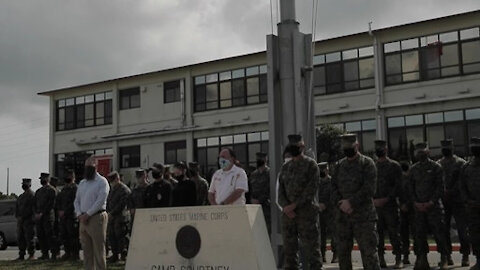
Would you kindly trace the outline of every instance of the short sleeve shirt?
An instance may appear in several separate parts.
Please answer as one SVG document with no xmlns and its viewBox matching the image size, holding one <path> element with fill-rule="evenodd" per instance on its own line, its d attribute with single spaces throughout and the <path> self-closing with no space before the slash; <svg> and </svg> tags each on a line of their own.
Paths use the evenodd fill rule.
<svg viewBox="0 0 480 270">
<path fill-rule="evenodd" d="M 229 197 L 235 189 L 241 189 L 245 191 L 239 199 L 232 203 L 234 205 L 244 205 L 246 202 L 245 196 L 245 192 L 248 192 L 248 179 L 246 174 L 244 170 L 234 165 L 229 171 L 217 170 L 212 177 L 211 184 L 209 190 L 210 193 L 215 193 L 216 203 L 219 204 Z"/>
</svg>

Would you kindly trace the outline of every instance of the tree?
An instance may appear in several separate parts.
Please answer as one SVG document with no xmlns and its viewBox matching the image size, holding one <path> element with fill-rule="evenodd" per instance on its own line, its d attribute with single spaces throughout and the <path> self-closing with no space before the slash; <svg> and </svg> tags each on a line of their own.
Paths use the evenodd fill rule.
<svg viewBox="0 0 480 270">
<path fill-rule="evenodd" d="M 340 136 L 344 134 L 343 130 L 333 125 L 329 124 L 322 124 L 316 131 L 317 156 L 319 162 L 324 162 L 333 163 L 337 161 L 342 155 Z"/>
</svg>

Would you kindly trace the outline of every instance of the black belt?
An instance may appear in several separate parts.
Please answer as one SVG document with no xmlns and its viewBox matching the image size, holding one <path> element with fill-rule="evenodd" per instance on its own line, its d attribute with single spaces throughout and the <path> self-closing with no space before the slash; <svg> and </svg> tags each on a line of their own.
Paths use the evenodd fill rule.
<svg viewBox="0 0 480 270">
<path fill-rule="evenodd" d="M 106 212 L 106 210 L 102 209 L 100 210 L 99 210 L 90 216 L 96 216 L 94 215 L 100 214 L 104 212 Z M 87 213 L 83 213 L 81 214 L 85 214 Z"/>
</svg>

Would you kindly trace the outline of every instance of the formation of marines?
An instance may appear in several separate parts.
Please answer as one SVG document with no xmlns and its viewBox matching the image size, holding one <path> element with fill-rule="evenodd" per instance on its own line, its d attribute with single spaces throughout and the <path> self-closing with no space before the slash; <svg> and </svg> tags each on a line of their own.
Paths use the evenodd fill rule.
<svg viewBox="0 0 480 270">
<path fill-rule="evenodd" d="M 438 162 L 431 159 L 428 144 L 424 142 L 415 144 L 415 163 L 411 165 L 410 158 L 401 156 L 398 162 L 388 157 L 388 142 L 381 140 L 375 141 L 375 158 L 360 154 L 358 141 L 355 134 L 345 134 L 340 138 L 344 157 L 336 162 L 317 162 L 305 154 L 305 145 L 300 135 L 289 135 L 289 143 L 284 152 L 284 163 L 278 176 L 278 204 L 282 210 L 281 225 L 284 248 L 284 269 L 322 269 L 325 259 L 327 234 L 331 238 L 332 263 L 338 262 L 340 269 L 352 269 L 351 254 L 354 239 L 358 243 L 364 269 L 378 269 L 387 267 L 384 257 L 385 251 L 385 234 L 389 237 L 395 259 L 394 269 L 400 269 L 409 264 L 410 236 L 413 235 L 415 259 L 414 269 L 431 269 L 427 257 L 429 250 L 427 238 L 432 233 L 441 257 L 439 264 L 441 270 L 453 265 L 450 220 L 455 219 L 462 257 L 461 266 L 470 266 L 469 257 L 472 250 L 478 261 L 471 269 L 479 269 L 480 241 L 480 138 L 471 138 L 470 145 L 471 158 L 467 161 L 454 154 L 454 145 L 451 139 L 441 141 L 442 157 Z M 208 181 L 200 176 L 198 164 L 178 162 L 173 166 L 173 170 L 158 163 L 148 170 L 140 169 L 135 172 L 136 183 L 133 189 L 124 184 L 119 173 L 111 172 L 107 178 L 111 186 L 106 210 L 109 215 L 107 239 L 112 254 L 107 261 L 112 262 L 125 259 L 136 209 L 143 208 L 182 206 L 199 206 L 208 204 Z M 57 259 L 60 245 L 64 245 L 65 253 L 61 259 L 79 260 L 78 222 L 72 209 L 77 187 L 75 173 L 69 170 L 64 180 L 65 184 L 60 191 L 50 182 L 50 176 L 43 172 L 40 177 L 42 187 L 34 193 L 31 189 L 31 179 L 22 179 L 23 194 L 18 198 L 16 212 L 19 249 L 19 260 L 34 258 L 34 226 L 37 233 L 42 255 L 39 259 Z M 267 165 L 266 153 L 257 153 L 256 168 L 249 176 L 250 202 L 261 205 L 269 234 L 271 234 L 270 170 Z"/>
</svg>

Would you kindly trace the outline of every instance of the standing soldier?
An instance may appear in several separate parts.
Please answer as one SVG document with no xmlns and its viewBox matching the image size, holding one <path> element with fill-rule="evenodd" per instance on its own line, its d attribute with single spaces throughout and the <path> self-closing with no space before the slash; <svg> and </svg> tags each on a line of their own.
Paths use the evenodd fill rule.
<svg viewBox="0 0 480 270">
<path fill-rule="evenodd" d="M 320 246 L 323 262 L 326 262 L 326 245 L 327 231 L 331 237 L 331 250 L 333 254 L 331 263 L 338 263 L 338 261 L 335 246 L 336 242 L 335 235 L 335 228 L 333 220 L 335 215 L 335 211 L 334 207 L 331 202 L 331 194 L 332 190 L 331 183 L 331 178 L 328 172 L 328 162 L 322 162 L 318 164 L 320 172 L 320 181 L 318 193 L 320 217 Z"/>
<path fill-rule="evenodd" d="M 449 266 L 454 264 L 451 256 L 452 248 L 450 233 L 451 226 L 450 226 L 452 215 L 455 220 L 461 247 L 460 248 L 460 252 L 462 255 L 462 266 L 469 266 L 469 262 L 470 246 L 467 225 L 467 216 L 465 206 L 462 201 L 460 191 L 460 182 L 459 177 L 461 169 L 465 164 L 465 160 L 453 154 L 454 150 L 453 140 L 450 139 L 441 141 L 442 151 L 443 156 L 438 162 L 442 167 L 444 173 L 445 185 L 445 193 L 443 197 L 443 201 L 445 209 L 446 238 L 449 254 L 447 258 Z"/>
<path fill-rule="evenodd" d="M 177 162 L 174 166 L 174 176 L 178 183 L 174 189 L 172 195 L 172 206 L 175 207 L 191 206 L 195 206 L 197 202 L 196 195 L 196 186 L 194 182 L 187 178 L 187 167 L 185 163 L 181 162 Z"/>
<path fill-rule="evenodd" d="M 292 159 L 284 164 L 281 169 L 279 178 L 278 202 L 282 210 L 283 214 L 281 219 L 285 258 L 284 269 L 287 270 L 299 269 L 297 254 L 299 250 L 299 239 L 303 245 L 304 259 L 305 264 L 303 269 L 317 270 L 322 268 L 322 260 L 318 240 L 318 203 L 317 198 L 319 182 L 319 170 L 316 162 L 312 159 L 304 155 L 299 145 L 304 144 L 301 135 L 289 135 L 289 145 L 285 151 L 291 155 Z"/>
<path fill-rule="evenodd" d="M 178 183 L 179 182 L 172 177 L 171 168 L 170 166 L 166 166 L 164 169 L 164 174 L 163 178 L 172 185 L 172 188 L 175 189 Z M 154 165 L 155 167 L 155 164 Z"/>
<path fill-rule="evenodd" d="M 400 163 L 402 170 L 402 178 L 400 187 L 398 191 L 398 195 L 400 204 L 400 234 L 402 243 L 401 244 L 403 257 L 402 261 L 404 265 L 410 264 L 409 256 L 410 252 L 410 236 L 414 231 L 414 208 L 412 203 L 410 199 L 409 181 L 409 177 L 410 161 L 403 160 Z"/>
<path fill-rule="evenodd" d="M 418 161 L 411 167 L 409 180 L 411 196 L 415 209 L 415 241 L 414 243 L 415 253 L 417 257 L 414 269 L 430 269 L 427 257 L 429 250 L 427 239 L 428 230 L 434 234 L 438 250 L 441 254 L 440 269 L 447 269 L 448 264 L 447 259 L 448 252 L 445 237 L 446 235 L 445 230 L 443 206 L 440 200 L 444 193 L 443 171 L 440 165 L 429 158 L 429 152 L 427 143 L 419 143 L 415 145 L 415 156 Z"/>
<path fill-rule="evenodd" d="M 52 241 L 53 245 L 51 248 L 51 251 L 53 255 L 54 259 L 58 256 L 60 255 L 60 245 L 61 245 L 59 233 L 59 221 L 58 210 L 60 201 L 58 200 L 58 196 L 59 192 L 57 187 L 58 185 L 58 178 L 54 176 L 53 175 L 50 179 L 50 185 L 54 188 L 56 196 L 55 204 L 54 209 L 54 216 L 53 233 L 53 237 Z"/>
<path fill-rule="evenodd" d="M 128 197 L 131 192 L 129 188 L 122 182 L 121 183 L 119 173 L 115 171 L 109 174 L 107 178 L 111 187 L 107 200 L 106 210 L 108 214 L 108 220 L 107 235 L 112 251 L 112 256 L 107 259 L 108 262 L 113 263 L 117 262 L 120 258 L 123 262 L 126 258 L 127 254 L 127 239 L 129 216 L 127 205 Z"/>
<path fill-rule="evenodd" d="M 145 169 L 139 169 L 135 171 L 136 182 L 137 180 L 136 186 L 132 189 L 130 194 L 128 197 L 128 201 L 127 206 L 130 212 L 131 219 L 130 230 L 133 228 L 134 218 L 136 209 L 144 208 L 146 207 L 145 203 L 146 201 L 145 197 L 146 191 L 148 185 L 147 180 L 147 174 Z"/>
<path fill-rule="evenodd" d="M 404 268 L 401 257 L 401 246 L 399 228 L 399 208 L 397 202 L 397 189 L 401 183 L 402 171 L 399 163 L 389 158 L 387 154 L 387 143 L 383 140 L 375 140 L 375 152 L 378 159 L 376 163 L 377 173 L 377 180 L 376 191 L 374 197 L 374 205 L 375 205 L 378 217 L 377 225 L 379 237 L 379 243 L 378 248 L 380 265 L 383 269 L 387 267 L 384 256 L 385 250 L 384 234 L 388 231 L 389 236 L 393 249 L 393 253 L 396 257 L 394 269 Z"/>
<path fill-rule="evenodd" d="M 196 195 L 197 203 L 196 205 L 200 206 L 207 205 L 208 199 L 208 190 L 209 188 L 208 183 L 205 179 L 200 176 L 199 171 L 198 163 L 196 162 L 191 162 L 190 164 L 189 162 L 189 167 L 191 175 L 191 180 L 195 183 L 196 187 Z"/>
<path fill-rule="evenodd" d="M 27 249 L 29 254 L 28 260 L 34 259 L 35 246 L 34 245 L 34 217 L 35 197 L 34 193 L 31 189 L 31 179 L 24 178 L 22 181 L 22 189 L 25 191 L 18 198 L 16 202 L 16 211 L 15 215 L 17 220 L 17 236 L 18 240 L 19 256 L 17 260 L 23 260 Z"/>
<path fill-rule="evenodd" d="M 64 246 L 65 253 L 62 258 L 64 260 L 79 260 L 79 235 L 78 220 L 75 213 L 74 204 L 77 188 L 76 179 L 74 171 L 70 170 L 69 169 L 64 180 L 65 184 L 58 197 L 59 201 L 58 211 L 59 221 L 60 237 Z"/>
<path fill-rule="evenodd" d="M 472 137 L 470 143 L 470 150 L 473 158 L 466 163 L 462 169 L 460 178 L 461 180 L 461 189 L 462 197 L 466 205 L 466 210 L 468 217 L 469 230 L 470 234 L 470 239 L 474 256 L 476 256 L 476 264 L 469 269 L 474 270 L 480 270 L 480 195 L 480 138 L 476 137 Z"/>
<path fill-rule="evenodd" d="M 270 203 L 270 168 L 266 164 L 266 153 L 260 152 L 256 154 L 257 162 L 257 168 L 250 176 L 250 183 L 249 188 L 251 191 L 251 203 L 256 204 L 261 204 L 263 212 L 269 235 L 271 234 Z"/>
<path fill-rule="evenodd" d="M 358 150 L 358 142 L 355 134 L 346 134 L 341 137 L 343 150 L 345 157 L 340 160 L 337 165 L 332 178 L 332 190 L 333 202 L 338 206 L 339 210 L 335 220 L 337 237 L 338 241 L 336 247 L 338 253 L 340 269 L 352 269 L 351 254 L 353 243 L 353 237 L 357 240 L 361 254 L 364 269 L 380 269 L 379 260 L 377 251 L 378 239 L 376 228 L 376 221 L 377 217 L 373 201 L 376 187 L 377 173 L 374 161 L 370 158 L 361 154 Z"/>
<path fill-rule="evenodd" d="M 37 259 L 45 260 L 50 258 L 49 251 L 51 251 L 52 255 L 52 259 L 56 259 L 55 256 L 53 231 L 54 219 L 54 211 L 56 192 L 54 188 L 49 184 L 49 173 L 41 173 L 40 180 L 42 187 L 36 191 L 35 196 L 35 215 L 37 234 L 42 254 L 43 255 Z"/>
<path fill-rule="evenodd" d="M 173 188 L 171 183 L 167 181 L 163 178 L 163 171 L 159 168 L 164 168 L 159 165 L 151 169 L 151 173 L 154 180 L 154 182 L 147 187 L 146 192 L 146 207 L 150 208 L 167 207 L 171 207 L 172 196 L 172 192 Z"/>
</svg>

